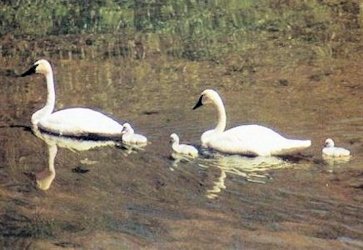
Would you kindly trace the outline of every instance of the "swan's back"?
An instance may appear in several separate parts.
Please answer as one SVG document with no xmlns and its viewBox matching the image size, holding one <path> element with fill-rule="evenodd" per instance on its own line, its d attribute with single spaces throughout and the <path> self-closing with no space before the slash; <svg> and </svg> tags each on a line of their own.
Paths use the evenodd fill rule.
<svg viewBox="0 0 363 250">
<path fill-rule="evenodd" d="M 138 145 L 142 146 L 147 144 L 147 138 L 144 136 L 140 134 L 136 134 L 132 133 L 133 134 L 124 134 L 122 137 L 122 139 L 123 143 L 127 144 Z"/>
<path fill-rule="evenodd" d="M 185 155 L 193 157 L 197 157 L 198 155 L 198 150 L 193 146 L 185 144 L 179 144 L 177 145 L 173 145 L 173 151 L 176 153 Z"/>
<path fill-rule="evenodd" d="M 95 135 L 110 136 L 120 136 L 123 126 L 111 118 L 99 112 L 86 108 L 72 108 L 55 112 L 43 119 L 39 121 L 38 126 L 40 128 L 43 130 L 61 135 L 71 135 L 75 136 L 89 134 Z"/>
<path fill-rule="evenodd" d="M 324 148 L 323 148 L 322 152 L 324 156 L 335 158 L 342 157 L 349 157 L 350 155 L 350 151 L 346 149 L 339 147 L 326 147 Z"/>
<path fill-rule="evenodd" d="M 210 147 L 222 152 L 235 154 L 256 155 L 266 156 L 290 154 L 310 146 L 311 142 L 308 140 L 293 140 L 287 139 L 276 132 L 266 127 L 258 125 L 243 125 L 228 130 L 219 134 L 211 136 L 211 140 L 206 143 L 208 147 Z"/>
</svg>

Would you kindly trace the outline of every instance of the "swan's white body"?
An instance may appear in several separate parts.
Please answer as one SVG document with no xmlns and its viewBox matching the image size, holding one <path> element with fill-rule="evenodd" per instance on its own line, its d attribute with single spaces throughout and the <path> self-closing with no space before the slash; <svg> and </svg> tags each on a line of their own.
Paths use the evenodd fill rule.
<svg viewBox="0 0 363 250">
<path fill-rule="evenodd" d="M 311 142 L 307 140 L 295 140 L 287 139 L 269 128 L 258 125 L 243 125 L 227 130 L 222 133 L 209 132 L 202 135 L 202 145 L 205 147 L 212 148 L 221 152 L 233 154 L 256 155 L 262 156 L 283 155 L 291 154 L 310 146 Z"/>
<path fill-rule="evenodd" d="M 51 114 L 45 118 L 41 119 L 38 123 L 33 123 L 34 126 L 38 126 L 40 129 L 59 134 L 60 135 L 81 135 L 98 136 L 120 136 L 122 129 L 122 125 L 105 115 L 99 112 L 90 109 L 84 108 L 72 108 L 55 112 Z"/>
<path fill-rule="evenodd" d="M 324 147 L 322 150 L 322 152 L 323 156 L 327 157 L 336 158 L 345 157 L 349 157 L 350 155 L 350 151 L 346 149 L 339 147 L 335 147 L 334 141 L 330 138 L 327 138 L 325 142 Z"/>
<path fill-rule="evenodd" d="M 198 156 L 198 150 L 194 147 L 190 145 L 184 144 L 179 144 L 179 137 L 177 136 L 178 135 L 174 133 L 170 135 L 172 146 L 173 152 L 177 154 L 189 156 L 194 158 Z"/>
<path fill-rule="evenodd" d="M 224 105 L 221 98 L 216 91 L 208 89 L 202 92 L 198 102 L 193 109 L 195 109 L 204 104 L 212 103 L 217 108 L 218 114 L 218 122 L 216 128 L 203 133 L 201 137 L 202 146 L 208 148 L 212 148 L 223 153 L 238 154 L 257 156 L 287 155 L 295 153 L 310 146 L 312 141 L 308 140 L 297 140 L 287 139 L 271 129 L 258 125 L 242 125 L 225 131 L 226 123 L 226 115 Z"/>
<path fill-rule="evenodd" d="M 125 123 L 124 125 L 123 123 L 122 137 L 122 142 L 126 144 L 133 145 L 146 145 L 147 143 L 147 138 L 144 136 L 139 134 L 135 134 L 133 129 L 129 123 Z"/>
<path fill-rule="evenodd" d="M 81 137 L 89 137 L 95 139 L 99 137 L 107 138 L 116 137 L 114 138 L 121 137 L 122 125 L 111 118 L 99 112 L 86 108 L 71 108 L 58 111 L 53 113 L 55 104 L 55 93 L 52 68 L 49 62 L 43 59 L 42 59 L 34 63 L 34 66 L 22 75 L 23 76 L 29 75 L 35 73 L 39 73 L 44 75 L 46 79 L 48 94 L 46 104 L 43 108 L 37 111 L 33 114 L 31 119 L 33 128 L 35 130 L 39 129 L 43 131 L 58 135 Z"/>
</svg>

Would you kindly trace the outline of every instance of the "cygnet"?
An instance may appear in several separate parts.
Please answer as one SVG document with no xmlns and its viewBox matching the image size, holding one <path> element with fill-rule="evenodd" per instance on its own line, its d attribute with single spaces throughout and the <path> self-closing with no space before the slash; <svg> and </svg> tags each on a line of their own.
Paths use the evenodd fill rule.
<svg viewBox="0 0 363 250">
<path fill-rule="evenodd" d="M 335 147 L 334 141 L 330 138 L 327 138 L 325 142 L 324 147 L 322 150 L 322 152 L 323 156 L 328 157 L 336 158 L 343 157 L 349 157 L 350 155 L 350 151 L 346 149 L 339 147 Z"/>
<path fill-rule="evenodd" d="M 134 130 L 129 123 L 124 123 L 123 126 L 122 133 L 121 131 L 122 137 L 122 141 L 124 144 L 133 145 L 146 145 L 147 143 L 147 139 L 145 136 L 138 134 L 134 133 Z"/>
<path fill-rule="evenodd" d="M 170 135 L 170 141 L 172 145 L 173 152 L 177 154 L 184 155 L 195 158 L 196 157 L 198 156 L 198 150 L 193 146 L 185 144 L 179 144 L 179 138 L 177 134 L 174 133 Z"/>
</svg>

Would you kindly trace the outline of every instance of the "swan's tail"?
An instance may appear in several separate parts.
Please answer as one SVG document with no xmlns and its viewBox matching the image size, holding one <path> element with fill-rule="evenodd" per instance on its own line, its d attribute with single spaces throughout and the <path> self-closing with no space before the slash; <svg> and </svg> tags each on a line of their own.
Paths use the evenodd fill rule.
<svg viewBox="0 0 363 250">
<path fill-rule="evenodd" d="M 286 146 L 280 149 L 279 152 L 275 152 L 275 155 L 290 155 L 298 152 L 311 146 L 311 140 L 287 140 L 286 142 Z"/>
</svg>

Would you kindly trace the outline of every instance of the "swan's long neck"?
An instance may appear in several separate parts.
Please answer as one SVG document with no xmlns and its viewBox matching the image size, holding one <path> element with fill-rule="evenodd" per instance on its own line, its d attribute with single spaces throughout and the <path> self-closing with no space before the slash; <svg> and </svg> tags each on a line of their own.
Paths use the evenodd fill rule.
<svg viewBox="0 0 363 250">
<path fill-rule="evenodd" d="M 45 75 L 46 79 L 47 89 L 47 98 L 46 105 L 41 109 L 36 112 L 32 115 L 32 124 L 37 127 L 37 123 L 42 119 L 49 115 L 53 112 L 55 104 L 55 92 L 53 76 L 53 72 L 51 71 Z"/>
<path fill-rule="evenodd" d="M 204 132 L 201 137 L 202 146 L 204 147 L 208 147 L 208 145 L 209 141 L 213 139 L 216 136 L 224 132 L 226 125 L 226 114 L 224 106 L 222 99 L 218 96 L 215 96 L 211 98 L 211 99 L 217 110 L 218 114 L 218 120 L 215 129 Z"/>
<path fill-rule="evenodd" d="M 46 75 L 47 89 L 48 93 L 47 96 L 47 100 L 46 104 L 44 108 L 45 108 L 48 110 L 49 114 L 53 112 L 55 104 L 55 92 L 54 83 L 53 74 L 54 73 L 50 72 Z"/>
<path fill-rule="evenodd" d="M 225 130 L 226 124 L 226 114 L 223 102 L 222 101 L 220 98 L 217 98 L 213 100 L 215 106 L 216 106 L 218 113 L 218 120 L 217 125 L 215 129 L 216 132 L 222 132 Z"/>
</svg>

